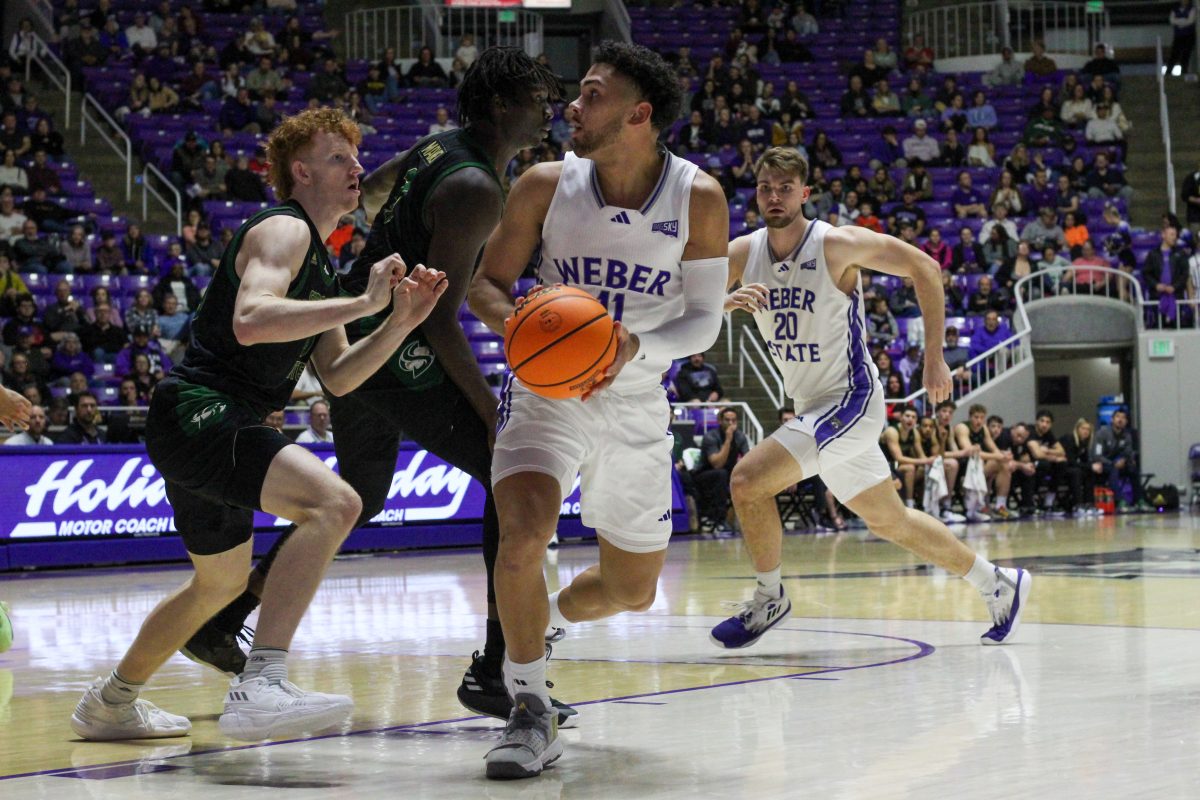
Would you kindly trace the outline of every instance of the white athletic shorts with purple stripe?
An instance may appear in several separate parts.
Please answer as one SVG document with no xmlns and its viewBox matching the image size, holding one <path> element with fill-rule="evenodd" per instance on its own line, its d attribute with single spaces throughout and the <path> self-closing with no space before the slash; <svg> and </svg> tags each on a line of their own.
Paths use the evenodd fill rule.
<svg viewBox="0 0 1200 800">
<path fill-rule="evenodd" d="M 493 487 L 508 476 L 523 472 L 540 472 L 558 480 L 563 498 L 572 492 L 577 474 L 580 481 L 582 522 L 619 549 L 634 553 L 659 551 L 666 548 L 671 535 L 672 467 L 673 438 L 668 429 L 671 418 L 671 408 L 661 385 L 628 395 L 603 390 L 585 403 L 577 399 L 553 400 L 537 396 L 513 379 L 505 382 L 500 401 L 492 470 Z"/>
<path fill-rule="evenodd" d="M 845 503 L 863 491 L 891 478 L 891 471 L 880 447 L 879 440 L 886 424 L 886 412 L 882 388 L 876 380 L 858 390 L 816 400 L 796 408 L 797 416 L 775 432 L 770 438 L 786 449 L 798 463 L 805 479 L 819 475 L 838 500 Z"/>
</svg>

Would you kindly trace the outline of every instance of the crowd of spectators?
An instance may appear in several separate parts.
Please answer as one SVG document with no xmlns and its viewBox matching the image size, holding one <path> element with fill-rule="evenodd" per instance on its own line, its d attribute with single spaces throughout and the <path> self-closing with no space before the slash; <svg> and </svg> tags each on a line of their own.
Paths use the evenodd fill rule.
<svg viewBox="0 0 1200 800">
<path fill-rule="evenodd" d="M 928 253 L 943 268 L 948 316 L 967 320 L 952 336 L 969 355 L 1009 334 L 1015 281 L 1046 267 L 1074 267 L 1052 290 L 1099 290 L 1108 280 L 1095 266 L 1116 266 L 1142 278 L 1148 296 L 1167 300 L 1196 294 L 1186 275 L 1192 242 L 1177 221 L 1164 223 L 1162 245 L 1137 262 L 1124 212 L 1133 192 L 1121 172 L 1131 123 L 1120 107 L 1120 67 L 1101 44 L 1083 69 L 1063 75 L 1039 41 L 1023 62 L 1006 49 L 991 70 L 975 79 L 934 73 L 935 52 L 918 36 L 902 49 L 883 36 L 844 67 L 845 87 L 837 107 L 842 117 L 884 119 L 876 141 L 862 158 L 838 147 L 835 119 L 822 115 L 794 80 L 777 84 L 762 78 L 762 67 L 811 61 L 824 19 L 845 14 L 848 4 L 831 0 L 775 4 L 714 2 L 738 8 L 722 52 L 703 61 L 684 46 L 666 53 L 686 93 L 680 120 L 664 135 L 669 148 L 704 165 L 721 182 L 738 216 L 733 235 L 762 225 L 753 202 L 738 204 L 739 190 L 753 189 L 752 161 L 769 145 L 795 146 L 811 160 L 813 193 L 805 214 L 839 225 L 859 225 L 899 237 Z M 281 118 L 280 102 L 297 99 L 344 108 L 371 134 L 373 117 L 390 112 L 408 89 L 453 88 L 479 52 L 472 35 L 462 37 L 447 70 L 427 46 L 410 62 L 387 49 L 353 82 L 330 46 L 338 31 L 306 29 L 299 16 L 263 15 L 219 48 L 205 35 L 205 15 L 164 2 L 139 10 L 123 28 L 106 0 L 91 9 L 67 0 L 58 11 L 59 49 L 81 81 L 84 67 L 123 65 L 133 70 L 127 96 L 115 114 L 124 119 L 218 107 L 216 128 L 223 134 L 268 134 Z M 211 202 L 269 203 L 264 152 L 227 152 L 223 142 L 194 129 L 181 136 L 171 151 L 169 177 L 187 198 L 189 216 L 179 239 L 148 238 L 134 224 L 121 231 L 97 227 L 95 219 L 66 217 L 55 202 L 55 174 L 44 165 L 63 150 L 50 119 L 10 73 L 1 76 L 7 89 L 0 135 L 0 288 L 15 306 L 20 272 L 147 277 L 151 304 L 160 315 L 174 302 L 171 318 L 190 313 L 233 231 L 206 218 Z M 912 285 L 868 273 L 865 287 L 873 351 L 903 367 L 882 375 L 893 398 L 911 393 L 922 356 L 910 347 L 921 331 Z M 1033 81 L 1043 86 L 1014 145 L 1000 149 L 990 140 L 1000 121 L 993 95 Z M 569 147 L 569 128 L 559 114 L 544 145 L 520 152 L 503 177 L 512 181 L 538 161 L 558 160 Z M 328 246 L 345 270 L 362 249 L 368 227 L 362 214 L 345 217 Z M 719 379 L 701 364 L 687 370 L 685 400 L 720 397 Z M 120 324 L 121 304 L 134 298 L 109 298 L 107 328 L 132 333 Z M 439 108 L 429 132 L 455 126 L 449 108 Z M 23 25 L 9 48 L 16 58 L 29 45 Z M 948 199 L 950 222 L 933 212 L 935 197 Z M 222 3 L 218 11 L 245 11 L 246 3 Z M 86 313 L 95 316 L 99 303 L 85 296 Z M 941 185 L 947 168 L 954 171 L 953 186 Z"/>
</svg>

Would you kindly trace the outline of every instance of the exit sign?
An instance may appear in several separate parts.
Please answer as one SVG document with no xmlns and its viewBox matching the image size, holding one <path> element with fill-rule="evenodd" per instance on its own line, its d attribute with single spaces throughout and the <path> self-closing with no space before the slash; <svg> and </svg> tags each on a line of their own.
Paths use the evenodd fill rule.
<svg viewBox="0 0 1200 800">
<path fill-rule="evenodd" d="M 1086 13 L 1091 14 L 1104 14 L 1105 6 L 1104 0 L 1087 0 L 1085 5 Z"/>
<path fill-rule="evenodd" d="M 1148 343 L 1149 345 L 1149 357 L 1152 359 L 1173 359 L 1175 354 L 1174 340 L 1170 339 L 1150 339 Z"/>
</svg>

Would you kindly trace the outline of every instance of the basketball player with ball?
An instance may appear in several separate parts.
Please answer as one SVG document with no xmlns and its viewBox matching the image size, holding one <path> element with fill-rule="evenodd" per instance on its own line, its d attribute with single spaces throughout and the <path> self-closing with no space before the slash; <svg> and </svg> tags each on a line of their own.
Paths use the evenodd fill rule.
<svg viewBox="0 0 1200 800">
<path fill-rule="evenodd" d="M 757 202 L 767 226 L 730 243 L 729 287 L 742 285 L 729 295 L 725 308 L 750 311 L 795 404 L 796 416 L 738 462 L 731 479 L 732 498 L 757 575 L 757 590 L 736 615 L 713 628 L 712 641 L 722 648 L 747 648 L 787 617 L 792 607 L 781 583 L 782 529 L 774 496 L 784 489 L 819 473 L 836 498 L 860 516 L 873 533 L 966 580 L 979 591 L 987 605 L 993 625 L 980 639 L 990 645 L 1011 642 L 1027 602 L 1032 580 L 1026 570 L 997 567 L 968 549 L 939 519 L 906 507 L 893 486 L 891 472 L 877 441 L 886 423 L 882 386 L 867 347 L 860 272 L 864 267 L 912 279 L 925 320 L 926 342 L 924 385 L 933 404 L 950 397 L 951 375 L 941 354 L 945 304 L 937 262 L 901 240 L 854 226 L 836 228 L 821 220 L 807 221 L 801 212 L 810 195 L 807 161 L 794 149 L 770 148 L 755 165 Z"/>
<path fill-rule="evenodd" d="M 563 753 L 545 684 L 545 629 L 651 607 L 671 531 L 672 438 L 667 430 L 671 409 L 659 380 L 673 359 L 709 348 L 719 334 L 727 272 L 728 209 L 719 183 L 657 145 L 658 134 L 677 118 L 681 99 L 676 77 L 660 56 L 640 46 L 605 41 L 597 48 L 579 96 L 567 109 L 574 151 L 563 162 L 536 164 L 515 183 L 501 222 L 485 248 L 482 263 L 469 292 L 470 309 L 495 332 L 503 332 L 515 311 L 510 289 L 537 252 L 541 282 L 586 292 L 605 306 L 612 319 L 616 359 L 577 380 L 565 374 L 572 397 L 552 399 L 562 387 L 530 387 L 509 375 L 500 402 L 492 476 L 501 532 L 495 580 L 498 607 L 507 647 L 503 678 L 515 703 L 501 742 L 486 755 L 488 778 L 532 778 Z M 549 600 L 542 570 L 544 553 L 577 473 L 581 476 L 581 519 L 598 532 L 599 561 Z M 544 357 L 571 363 L 581 374 L 609 348 L 603 337 L 595 349 L 548 329 Z M 542 362 L 535 349 L 522 358 L 521 376 Z M 541 304 L 561 288 L 538 289 L 526 303 Z M 565 331 L 580 327 L 577 314 L 557 314 Z M 561 323 L 551 316 L 546 329 Z"/>
</svg>

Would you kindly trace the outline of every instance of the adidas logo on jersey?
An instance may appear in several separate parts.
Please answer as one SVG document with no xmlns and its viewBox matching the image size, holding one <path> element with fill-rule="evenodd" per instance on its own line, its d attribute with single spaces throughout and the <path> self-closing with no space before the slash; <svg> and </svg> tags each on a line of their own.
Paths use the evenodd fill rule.
<svg viewBox="0 0 1200 800">
<path fill-rule="evenodd" d="M 663 515 L 658 518 L 658 521 L 662 522 L 666 521 L 670 521 L 672 518 L 672 512 L 669 508 Z"/>
<path fill-rule="evenodd" d="M 790 264 L 787 262 L 782 262 L 778 264 L 777 272 L 780 274 L 790 271 Z"/>
<path fill-rule="evenodd" d="M 628 225 L 632 223 L 631 222 L 626 212 L 622 211 L 609 220 L 615 223 Z"/>
<path fill-rule="evenodd" d="M 676 219 L 656 223 L 652 224 L 651 232 L 658 232 L 663 234 L 672 238 L 678 238 L 678 220 Z"/>
</svg>

